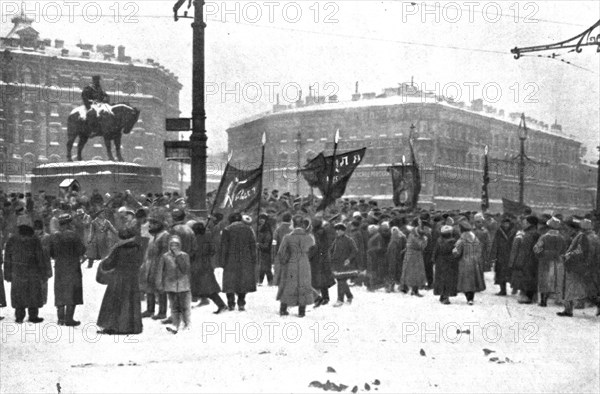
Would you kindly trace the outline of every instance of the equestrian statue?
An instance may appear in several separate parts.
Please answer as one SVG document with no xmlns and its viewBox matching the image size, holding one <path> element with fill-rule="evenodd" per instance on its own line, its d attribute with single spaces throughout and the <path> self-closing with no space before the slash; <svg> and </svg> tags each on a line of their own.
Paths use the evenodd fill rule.
<svg viewBox="0 0 600 394">
<path fill-rule="evenodd" d="M 77 160 L 82 161 L 82 149 L 90 138 L 103 136 L 109 160 L 115 162 L 112 152 L 111 142 L 114 141 L 118 161 L 124 161 L 121 154 L 121 135 L 130 133 L 139 118 L 140 111 L 126 103 L 118 103 L 113 105 L 109 104 L 109 96 L 105 93 L 100 84 L 100 76 L 92 76 L 92 83 L 84 88 L 82 92 L 83 105 L 76 108 L 69 114 L 67 129 L 68 133 L 67 148 L 67 161 L 72 161 L 72 149 L 75 139 L 79 138 L 77 150 Z"/>
</svg>

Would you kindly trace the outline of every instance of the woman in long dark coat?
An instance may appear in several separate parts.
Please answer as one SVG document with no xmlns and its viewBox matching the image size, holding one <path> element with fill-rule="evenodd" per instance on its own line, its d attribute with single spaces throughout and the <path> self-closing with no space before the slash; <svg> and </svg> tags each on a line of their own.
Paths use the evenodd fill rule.
<svg viewBox="0 0 600 394">
<path fill-rule="evenodd" d="M 221 289 L 214 275 L 214 268 L 211 261 L 212 257 L 215 253 L 215 247 L 212 241 L 213 237 L 211 233 L 207 231 L 204 222 L 197 222 L 192 227 L 195 234 L 198 251 L 194 256 L 191 266 L 191 285 L 192 297 L 202 298 L 205 297 L 211 299 L 219 309 L 213 313 L 218 314 L 228 309 L 220 296 Z"/>
<path fill-rule="evenodd" d="M 399 284 L 401 277 L 403 260 L 405 254 L 407 241 L 406 236 L 402 233 L 398 227 L 392 227 L 391 232 L 391 236 L 386 255 L 388 271 L 388 292 L 393 292 L 395 284 Z"/>
<path fill-rule="evenodd" d="M 280 301 L 280 316 L 288 315 L 287 306 L 298 306 L 299 313 L 299 317 L 305 317 L 306 305 L 314 303 L 313 289 L 311 285 L 311 279 L 310 264 L 308 255 L 309 249 L 313 246 L 315 242 L 313 238 L 308 232 L 310 225 L 310 220 L 299 217 L 294 217 L 294 228 L 290 234 L 284 236 L 281 246 L 278 253 L 278 257 L 281 264 L 281 276 L 278 285 L 277 300 Z"/>
<path fill-rule="evenodd" d="M 368 243 L 368 249 L 367 253 L 371 261 L 373 277 L 370 285 L 371 285 L 369 290 L 373 290 L 385 286 L 388 274 L 387 252 L 391 236 L 390 227 L 388 222 L 384 222 L 379 227 L 378 233 L 371 238 Z"/>
<path fill-rule="evenodd" d="M 506 286 L 507 282 L 510 282 L 511 278 L 510 256 L 513 243 L 516 234 L 516 230 L 514 225 L 510 218 L 506 217 L 502 219 L 500 227 L 496 232 L 490 252 L 490 261 L 494 264 L 495 278 L 495 284 L 500 286 L 500 292 L 496 294 L 499 296 L 507 296 Z"/>
<path fill-rule="evenodd" d="M 106 271 L 114 270 L 111 274 L 100 308 L 97 325 L 102 328 L 101 333 L 118 335 L 139 334 L 143 329 L 141 311 L 141 303 L 139 287 L 139 273 L 143 258 L 140 240 L 135 234 L 134 230 L 130 228 L 121 228 L 119 232 L 120 241 L 115 245 L 107 257 L 101 263 L 101 268 Z"/>
<path fill-rule="evenodd" d="M 312 229 L 315 243 L 309 251 L 309 257 L 311 272 L 311 282 L 314 289 L 321 292 L 321 296 L 316 299 L 314 307 L 318 307 L 322 305 L 326 305 L 329 301 L 329 288 L 336 284 L 332 273 L 330 264 L 328 251 L 331 244 L 329 236 L 327 232 L 323 227 L 323 223 L 320 219 L 316 218 L 312 220 Z"/>
<path fill-rule="evenodd" d="M 456 243 L 453 232 L 453 227 L 444 225 L 441 229 L 441 234 L 436 243 L 432 258 L 434 262 L 435 269 L 434 288 L 434 295 L 439 295 L 441 304 L 450 304 L 449 297 L 453 297 L 457 295 L 458 270 L 458 261 L 453 254 L 453 249 Z"/>
</svg>

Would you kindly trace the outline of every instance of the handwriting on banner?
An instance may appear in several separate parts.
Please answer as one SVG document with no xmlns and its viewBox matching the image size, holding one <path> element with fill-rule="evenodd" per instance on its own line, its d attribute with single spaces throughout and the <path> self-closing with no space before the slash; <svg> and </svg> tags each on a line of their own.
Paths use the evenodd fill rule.
<svg viewBox="0 0 600 394">
<path fill-rule="evenodd" d="M 247 200 L 255 196 L 256 196 L 257 191 L 255 186 L 250 189 L 245 189 L 238 191 L 234 197 L 234 201 L 242 201 Z"/>
</svg>

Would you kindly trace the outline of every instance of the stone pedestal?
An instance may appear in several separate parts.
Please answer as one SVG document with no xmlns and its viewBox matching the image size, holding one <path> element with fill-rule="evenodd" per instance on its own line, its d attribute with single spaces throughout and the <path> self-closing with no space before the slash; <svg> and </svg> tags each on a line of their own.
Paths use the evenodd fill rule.
<svg viewBox="0 0 600 394">
<path fill-rule="evenodd" d="M 88 197 L 95 188 L 100 194 L 122 192 L 129 190 L 135 195 L 146 193 L 153 193 L 162 192 L 162 176 L 160 167 L 148 167 L 133 163 L 104 161 L 82 161 L 78 162 L 53 163 L 41 165 L 32 169 L 31 186 L 31 192 L 35 195 L 41 190 L 45 191 L 47 195 L 57 195 L 70 186 L 85 191 Z"/>
</svg>

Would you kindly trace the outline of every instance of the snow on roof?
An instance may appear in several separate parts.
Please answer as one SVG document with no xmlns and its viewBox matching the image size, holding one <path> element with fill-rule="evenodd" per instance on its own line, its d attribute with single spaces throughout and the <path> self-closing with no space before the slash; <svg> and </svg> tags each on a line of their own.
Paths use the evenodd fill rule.
<svg viewBox="0 0 600 394">
<path fill-rule="evenodd" d="M 398 96 L 392 96 L 370 99 L 364 99 L 353 101 L 343 101 L 328 103 L 313 104 L 279 111 L 276 112 L 272 111 L 265 112 L 246 118 L 232 124 L 230 128 L 238 127 L 245 124 L 264 118 L 268 118 L 272 116 L 322 111 L 346 110 L 349 109 L 375 107 L 384 107 L 411 104 L 438 105 L 446 108 L 473 114 L 518 126 L 520 119 L 513 120 L 496 114 L 479 111 L 475 111 L 468 108 L 462 108 L 452 104 L 432 94 L 423 93 L 422 95 L 410 96 L 406 95 Z M 580 143 L 575 137 L 557 133 L 551 131 L 528 125 L 527 129 Z"/>
</svg>

